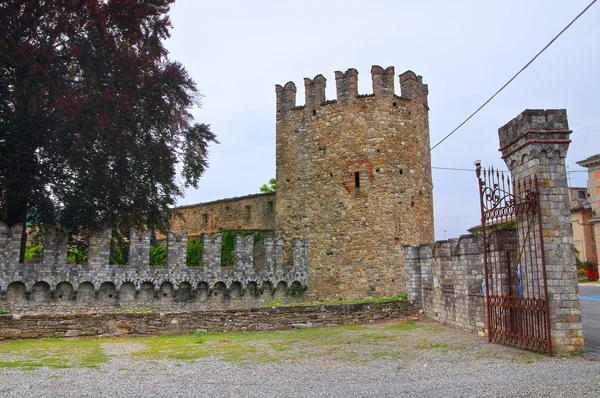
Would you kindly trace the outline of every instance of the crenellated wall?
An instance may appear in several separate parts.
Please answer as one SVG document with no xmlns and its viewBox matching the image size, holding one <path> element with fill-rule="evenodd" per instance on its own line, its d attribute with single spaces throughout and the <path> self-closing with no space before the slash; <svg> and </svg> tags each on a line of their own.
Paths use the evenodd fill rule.
<svg viewBox="0 0 600 398">
<path fill-rule="evenodd" d="M 431 242 L 434 238 L 427 96 L 428 90 L 420 77 L 409 71 L 399 75 L 401 95 L 396 95 L 394 88 L 395 71 L 393 66 L 385 68 L 376 65 L 371 68 L 372 94 L 358 94 L 358 70 L 335 71 L 337 99 L 328 100 L 325 95 L 327 80 L 323 75 L 304 79 L 305 105 L 296 106 L 296 85 L 292 82 L 276 86 L 276 163 L 277 167 L 276 230 L 284 237 L 286 248 L 292 236 L 303 236 L 310 240 L 309 252 L 311 288 L 308 293 L 311 298 L 338 299 L 390 296 L 403 293 L 405 289 L 402 245 Z"/>
<path fill-rule="evenodd" d="M 482 291 L 483 275 L 483 243 L 480 235 L 464 235 L 459 238 L 417 246 L 405 246 L 405 268 L 407 276 L 407 291 L 409 299 L 421 304 L 422 309 L 429 318 L 467 330 L 485 334 L 486 320 L 486 307 L 484 295 Z"/>
<path fill-rule="evenodd" d="M 130 231 L 129 265 L 109 265 L 111 231 L 107 230 L 90 234 L 87 265 L 67 265 L 67 234 L 47 227 L 42 263 L 24 264 L 18 262 L 21 226 L 17 225 L 10 230 L 0 223 L 0 309 L 9 309 L 14 313 L 41 312 L 78 312 L 141 308 L 169 311 L 226 308 L 258 307 L 274 299 L 294 301 L 290 294 L 303 291 L 308 285 L 307 240 L 294 238 L 289 263 L 284 263 L 283 240 L 279 237 L 266 236 L 255 245 L 253 236 L 237 236 L 234 248 L 234 266 L 221 266 L 222 234 L 202 235 L 203 249 L 201 266 L 192 267 L 186 266 L 187 235 L 167 234 L 167 266 L 149 266 L 150 233 Z"/>
</svg>

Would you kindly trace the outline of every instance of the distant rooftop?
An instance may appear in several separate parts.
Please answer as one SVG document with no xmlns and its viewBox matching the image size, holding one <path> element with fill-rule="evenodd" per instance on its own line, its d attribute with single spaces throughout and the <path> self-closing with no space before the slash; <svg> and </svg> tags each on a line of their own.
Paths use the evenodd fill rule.
<svg viewBox="0 0 600 398">
<path fill-rule="evenodd" d="M 593 165 L 593 164 L 600 163 L 600 154 L 596 154 L 596 155 L 591 156 L 584 160 L 576 162 L 579 165 L 585 167 Z"/>
</svg>

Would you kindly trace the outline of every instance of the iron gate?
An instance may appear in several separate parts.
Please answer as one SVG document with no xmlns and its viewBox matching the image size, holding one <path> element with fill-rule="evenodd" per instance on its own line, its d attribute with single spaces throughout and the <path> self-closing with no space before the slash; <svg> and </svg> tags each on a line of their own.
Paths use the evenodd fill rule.
<svg viewBox="0 0 600 398">
<path fill-rule="evenodd" d="M 552 352 L 543 243 L 538 195 L 538 182 L 536 176 L 512 182 L 507 174 L 493 169 L 483 169 L 478 161 L 476 170 L 480 189 L 481 221 L 484 249 L 484 263 L 485 291 L 487 307 L 488 341 L 546 353 L 551 356 Z"/>
</svg>

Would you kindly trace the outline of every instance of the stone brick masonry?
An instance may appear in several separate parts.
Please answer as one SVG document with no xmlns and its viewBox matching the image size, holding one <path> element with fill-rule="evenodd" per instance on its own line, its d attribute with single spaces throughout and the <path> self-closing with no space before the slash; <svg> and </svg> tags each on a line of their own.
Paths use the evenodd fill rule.
<svg viewBox="0 0 600 398">
<path fill-rule="evenodd" d="M 129 265 L 109 265 L 110 230 L 91 234 L 87 265 L 66 264 L 66 246 L 67 234 L 49 228 L 44 240 L 43 262 L 36 264 L 18 264 L 21 225 L 16 225 L 10 231 L 0 222 L 0 308 L 19 313 L 104 311 L 116 308 L 146 308 L 166 311 L 220 308 L 260 307 L 271 300 L 293 301 L 292 292 L 302 292 L 308 285 L 307 240 L 294 238 L 289 255 L 290 262 L 284 263 L 283 239 L 266 236 L 254 246 L 253 236 L 245 237 L 237 236 L 234 249 L 234 266 L 221 266 L 221 234 L 203 235 L 202 266 L 186 267 L 185 247 L 187 243 L 187 235 L 167 234 L 167 266 L 148 266 L 150 234 L 130 231 Z"/>
<path fill-rule="evenodd" d="M 583 348 L 583 339 L 573 239 L 565 160 L 570 140 L 566 110 L 526 110 L 511 121 L 499 129 L 500 150 L 515 182 L 529 176 L 536 175 L 539 181 L 539 197 L 546 269 L 546 274 L 552 343 L 554 352 L 581 352 Z"/>
<path fill-rule="evenodd" d="M 405 265 L 407 276 L 407 291 L 409 299 L 418 302 L 421 306 L 425 315 L 434 320 L 483 335 L 486 333 L 486 305 L 484 295 L 482 291 L 483 273 L 483 243 L 480 235 L 465 235 L 457 239 L 451 239 L 447 241 L 438 241 L 432 244 L 405 247 Z"/>
<path fill-rule="evenodd" d="M 420 77 L 409 71 L 400 75 L 401 97 L 394 93 L 394 68 L 374 66 L 371 71 L 373 94 L 359 95 L 357 91 L 358 71 L 335 72 L 337 100 L 325 100 L 326 79 L 321 75 L 305 80 L 305 105 L 296 107 L 296 87 L 292 82 L 276 87 L 277 102 L 276 163 L 277 167 L 276 226 L 287 243 L 290 236 L 304 236 L 310 241 L 309 254 L 311 287 L 308 292 L 310 297 L 324 299 L 391 296 L 405 291 L 402 245 L 433 241 L 432 189 L 428 123 L 427 90 Z"/>
<path fill-rule="evenodd" d="M 500 150 L 509 169 L 513 181 L 520 181 L 524 178 L 536 176 L 539 182 L 539 200 L 542 241 L 535 244 L 540 249 L 532 255 L 538 256 L 543 249 L 546 268 L 545 275 L 553 352 L 561 354 L 583 351 L 583 338 L 575 260 L 568 194 L 565 158 L 570 140 L 566 110 L 526 110 L 499 130 Z M 405 246 L 405 260 L 407 276 L 407 290 L 410 298 L 420 303 L 426 315 L 436 320 L 483 333 L 486 325 L 486 307 L 481 287 L 483 276 L 483 255 L 500 258 L 501 254 L 494 254 L 493 249 L 484 250 L 481 240 L 476 236 L 463 236 L 458 240 L 442 241 L 431 245 Z"/>
<path fill-rule="evenodd" d="M 387 302 L 315 306 L 298 306 L 233 310 L 163 313 L 106 313 L 70 314 L 0 315 L 0 339 L 38 338 L 49 337 L 143 336 L 190 333 L 198 329 L 209 331 L 243 331 L 266 330 L 284 330 L 298 328 L 335 326 L 340 325 L 366 324 L 381 321 L 401 320 L 418 312 L 417 308 L 411 301 L 391 301 Z"/>
<path fill-rule="evenodd" d="M 284 239 L 285 248 L 290 249 L 292 237 L 303 236 L 309 240 L 310 284 L 307 297 L 323 300 L 389 296 L 403 293 L 405 288 L 402 244 L 418 244 L 433 240 L 433 215 L 427 96 L 429 90 L 420 77 L 409 71 L 400 75 L 401 97 L 394 92 L 394 67 L 373 66 L 371 73 L 373 94 L 358 94 L 358 70 L 335 71 L 337 99 L 327 101 L 325 94 L 326 79 L 322 74 L 305 81 L 305 105 L 296 107 L 296 85 L 292 82 L 276 86 L 276 140 L 277 194 L 255 195 L 176 208 L 172 230 L 192 235 L 229 229 L 275 229 Z"/>
</svg>

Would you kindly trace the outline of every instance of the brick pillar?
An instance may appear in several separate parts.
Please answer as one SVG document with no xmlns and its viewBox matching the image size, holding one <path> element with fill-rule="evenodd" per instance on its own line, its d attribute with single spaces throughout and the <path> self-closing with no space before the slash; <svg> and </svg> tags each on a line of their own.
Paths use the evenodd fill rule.
<svg viewBox="0 0 600 398">
<path fill-rule="evenodd" d="M 583 337 L 573 241 L 565 159 L 570 141 L 566 110 L 526 110 L 500 129 L 499 134 L 502 156 L 510 171 L 514 182 L 526 177 L 536 175 L 539 182 L 539 195 L 547 284 L 553 353 L 583 352 Z"/>
<path fill-rule="evenodd" d="M 236 235 L 235 243 L 234 248 L 234 266 L 235 270 L 240 271 L 250 271 L 253 267 L 253 255 L 254 239 L 254 235 L 250 235 L 245 237 L 238 235 Z"/>
<path fill-rule="evenodd" d="M 309 272 L 308 261 L 308 240 L 299 238 L 293 238 L 292 243 L 292 254 L 293 268 L 295 271 L 305 275 Z"/>
<path fill-rule="evenodd" d="M 210 235 L 205 233 L 201 235 L 203 247 L 202 256 L 202 263 L 204 270 L 209 271 L 213 271 L 217 272 L 221 270 L 221 256 L 222 236 L 221 232 L 220 234 Z"/>
<path fill-rule="evenodd" d="M 137 231 L 132 229 L 130 230 L 129 243 L 130 243 L 128 265 L 133 268 L 143 269 L 149 267 L 150 257 L 150 253 L 151 231 Z"/>
<path fill-rule="evenodd" d="M 68 232 L 51 225 L 47 225 L 44 238 L 43 255 L 43 263 L 48 264 L 65 264 L 66 262 L 68 251 Z"/>
<path fill-rule="evenodd" d="M 181 267 L 185 268 L 186 264 L 187 247 L 188 239 L 187 233 L 183 233 L 178 235 L 173 232 L 167 232 L 167 266 L 170 268 Z"/>
<path fill-rule="evenodd" d="M 112 232 L 109 228 L 103 231 L 90 231 L 88 251 L 88 259 L 87 264 L 90 269 L 100 269 L 107 268 L 109 263 L 110 247 Z"/>
<path fill-rule="evenodd" d="M 422 307 L 422 287 L 421 270 L 419 252 L 419 246 L 406 245 L 404 248 L 404 257 L 405 265 L 404 265 L 406 276 L 406 291 L 409 300 L 418 302 Z"/>
</svg>

